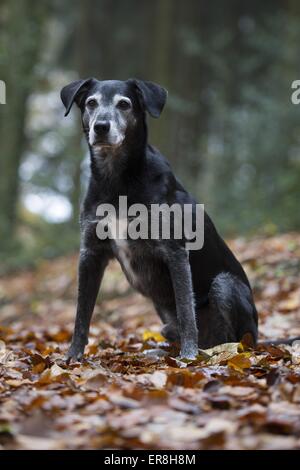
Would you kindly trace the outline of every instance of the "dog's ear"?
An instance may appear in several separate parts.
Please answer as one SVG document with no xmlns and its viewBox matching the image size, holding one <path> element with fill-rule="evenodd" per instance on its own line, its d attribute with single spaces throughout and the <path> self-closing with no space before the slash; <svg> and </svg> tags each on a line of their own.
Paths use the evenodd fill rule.
<svg viewBox="0 0 300 470">
<path fill-rule="evenodd" d="M 61 91 L 61 99 L 66 109 L 65 116 L 67 116 L 71 109 L 74 102 L 80 107 L 84 94 L 88 91 L 92 84 L 95 80 L 93 77 L 88 79 L 75 81 L 64 87 Z"/>
<path fill-rule="evenodd" d="M 159 117 L 163 109 L 167 99 L 168 92 L 164 88 L 159 85 L 149 81 L 140 80 L 136 79 L 129 79 L 128 82 L 135 86 L 137 90 L 139 98 L 143 108 L 147 110 L 152 117 L 157 118 Z"/>
</svg>

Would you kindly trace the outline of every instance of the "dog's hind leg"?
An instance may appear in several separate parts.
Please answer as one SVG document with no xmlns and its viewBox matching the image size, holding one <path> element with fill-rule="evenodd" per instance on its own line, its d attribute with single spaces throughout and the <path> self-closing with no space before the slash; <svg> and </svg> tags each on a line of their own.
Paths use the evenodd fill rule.
<svg viewBox="0 0 300 470">
<path fill-rule="evenodd" d="M 211 285 L 209 293 L 209 301 L 208 306 L 197 311 L 197 322 L 199 334 L 199 347 L 203 349 L 212 347 L 218 344 L 240 341 L 245 333 L 251 333 L 254 343 L 257 341 L 257 315 L 250 288 L 238 278 L 229 273 L 224 272 L 216 276 Z"/>
<path fill-rule="evenodd" d="M 155 304 L 156 310 L 162 321 L 164 325 L 161 331 L 161 333 L 168 341 L 172 342 L 179 341 L 180 337 L 178 328 L 176 312 L 176 307 L 167 307 L 159 304 Z"/>
</svg>

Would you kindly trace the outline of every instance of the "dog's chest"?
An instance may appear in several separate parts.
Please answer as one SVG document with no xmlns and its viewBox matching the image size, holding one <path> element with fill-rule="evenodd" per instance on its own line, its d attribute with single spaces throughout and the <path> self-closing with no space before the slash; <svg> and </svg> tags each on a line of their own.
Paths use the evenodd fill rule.
<svg viewBox="0 0 300 470">
<path fill-rule="evenodd" d="M 138 288 L 138 284 L 139 284 L 137 275 L 133 267 L 133 255 L 132 251 L 129 246 L 128 240 L 121 240 L 117 239 L 113 241 L 113 249 L 114 253 L 120 264 L 124 273 L 125 273 L 128 280 L 134 287 Z"/>
<path fill-rule="evenodd" d="M 136 249 L 136 242 L 134 242 L 127 237 L 128 221 L 127 219 L 113 219 L 109 224 L 110 240 L 111 238 L 112 249 L 122 268 L 129 282 L 136 288 L 138 288 L 139 280 L 136 271 L 133 266 L 137 264 L 139 257 L 138 253 Z"/>
<path fill-rule="evenodd" d="M 158 254 L 156 244 L 149 240 L 141 239 L 134 240 L 128 236 L 128 228 L 129 224 L 128 219 L 116 219 L 112 217 L 103 221 L 109 234 L 111 248 L 130 284 L 142 294 L 152 298 L 156 296 L 157 290 L 161 289 L 166 293 L 170 286 L 169 275 L 164 264 Z"/>
</svg>

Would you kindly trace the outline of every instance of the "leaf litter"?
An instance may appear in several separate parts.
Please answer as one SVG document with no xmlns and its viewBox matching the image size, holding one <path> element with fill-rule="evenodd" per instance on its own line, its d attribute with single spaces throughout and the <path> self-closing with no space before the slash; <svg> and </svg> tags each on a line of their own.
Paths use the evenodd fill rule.
<svg viewBox="0 0 300 470">
<path fill-rule="evenodd" d="M 169 345 L 160 333 L 161 326 L 151 304 L 129 288 L 118 266 L 114 263 L 108 268 L 95 310 L 89 343 L 83 362 L 67 365 L 65 359 L 73 328 L 76 288 L 76 255 L 42 263 L 35 270 L 3 277 L 0 282 L 0 449 L 99 449 L 103 448 L 142 449 L 300 449 L 300 344 L 253 347 L 246 337 L 239 343 L 230 343 L 200 352 L 195 361 L 177 360 L 178 346 Z M 300 239 L 299 234 L 288 234 L 270 238 L 249 240 L 237 239 L 231 241 L 232 248 L 243 263 L 252 283 L 259 314 L 261 339 L 300 335 L 300 297 L 299 293 Z"/>
</svg>

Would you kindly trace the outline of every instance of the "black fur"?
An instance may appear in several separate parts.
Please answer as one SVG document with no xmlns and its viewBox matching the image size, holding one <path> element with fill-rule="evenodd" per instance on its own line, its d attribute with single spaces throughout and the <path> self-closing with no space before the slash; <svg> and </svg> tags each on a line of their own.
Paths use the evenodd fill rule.
<svg viewBox="0 0 300 470">
<path fill-rule="evenodd" d="M 68 113 L 75 100 L 82 112 L 84 130 L 87 136 L 90 130 L 85 108 L 86 99 L 97 91 L 101 93 L 102 99 L 109 102 L 116 93 L 129 97 L 132 103 L 131 117 L 128 121 L 124 142 L 117 148 L 104 147 L 97 150 L 89 143 L 91 158 L 91 177 L 81 213 L 81 248 L 79 266 L 79 285 L 78 304 L 75 329 L 68 359 L 81 359 L 87 342 L 89 326 L 96 298 L 104 271 L 110 259 L 117 257 L 131 284 L 143 294 L 151 299 L 164 324 L 163 333 L 170 340 L 180 339 L 182 357 L 195 357 L 198 347 L 205 348 L 229 341 L 239 341 L 245 333 L 250 333 L 255 343 L 257 339 L 257 314 L 248 279 L 242 267 L 218 233 L 209 216 L 205 213 L 205 239 L 203 249 L 186 253 L 183 240 L 127 240 L 131 271 L 127 272 L 113 240 L 100 241 L 96 235 L 96 208 L 100 203 L 107 202 L 117 206 L 119 195 L 128 196 L 128 204 L 141 203 L 148 205 L 152 203 L 195 203 L 194 199 L 178 181 L 166 159 L 147 142 L 146 110 L 157 118 L 164 107 L 167 94 L 162 88 L 154 84 L 137 80 L 119 81 L 100 81 L 89 79 L 72 84 L 62 90 L 62 99 Z"/>
</svg>

